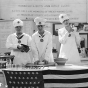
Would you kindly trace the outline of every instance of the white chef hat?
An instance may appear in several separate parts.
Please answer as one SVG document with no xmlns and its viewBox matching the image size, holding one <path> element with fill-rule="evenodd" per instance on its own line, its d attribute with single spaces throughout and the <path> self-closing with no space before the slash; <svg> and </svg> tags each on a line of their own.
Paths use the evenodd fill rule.
<svg viewBox="0 0 88 88">
<path fill-rule="evenodd" d="M 19 26 L 23 26 L 23 21 L 20 20 L 20 19 L 16 19 L 13 21 L 13 25 L 14 27 Z"/>
<path fill-rule="evenodd" d="M 47 20 L 40 17 L 36 17 L 34 20 L 34 21 L 36 24 L 37 25 L 45 25 L 45 23 Z"/>
<path fill-rule="evenodd" d="M 63 22 L 64 21 L 69 19 L 70 18 L 66 15 L 68 14 L 60 14 L 59 16 L 59 20 L 62 24 Z"/>
</svg>

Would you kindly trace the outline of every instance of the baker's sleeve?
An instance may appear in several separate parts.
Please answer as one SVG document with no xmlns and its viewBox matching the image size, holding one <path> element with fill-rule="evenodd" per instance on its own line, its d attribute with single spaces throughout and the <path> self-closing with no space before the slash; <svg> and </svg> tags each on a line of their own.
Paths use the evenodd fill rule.
<svg viewBox="0 0 88 88">
<path fill-rule="evenodd" d="M 6 48 L 11 49 L 17 49 L 17 45 L 19 44 L 13 44 L 12 41 L 12 36 L 10 34 L 7 38 L 6 43 Z M 13 38 L 13 40 L 14 40 L 14 39 Z"/>
<path fill-rule="evenodd" d="M 68 32 L 62 33 L 62 32 L 58 30 L 58 32 L 59 42 L 63 44 L 66 43 L 67 39 L 68 39 L 69 33 Z"/>
</svg>

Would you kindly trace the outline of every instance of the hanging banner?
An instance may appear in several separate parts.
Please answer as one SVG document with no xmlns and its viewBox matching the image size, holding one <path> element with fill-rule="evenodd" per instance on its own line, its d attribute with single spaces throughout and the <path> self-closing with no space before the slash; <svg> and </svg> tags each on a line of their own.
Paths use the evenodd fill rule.
<svg viewBox="0 0 88 88">
<path fill-rule="evenodd" d="M 55 22 L 59 22 L 59 21 L 58 17 L 60 13 L 64 13 L 68 14 L 71 20 L 71 22 L 87 22 L 86 17 L 87 13 L 86 15 L 86 0 L 1 0 L 1 18 L 7 20 L 15 19 L 16 18 L 25 19 L 29 19 L 33 20 L 35 17 L 40 16 L 47 19 L 49 21 Z"/>
</svg>

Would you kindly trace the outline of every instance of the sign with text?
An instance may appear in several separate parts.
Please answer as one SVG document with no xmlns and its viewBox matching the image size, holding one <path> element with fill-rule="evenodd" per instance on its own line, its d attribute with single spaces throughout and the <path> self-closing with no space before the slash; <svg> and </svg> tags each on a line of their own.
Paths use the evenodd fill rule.
<svg viewBox="0 0 88 88">
<path fill-rule="evenodd" d="M 60 13 L 64 13 L 68 14 L 71 20 L 71 22 L 87 22 L 86 19 L 86 9 L 87 5 L 86 0 L 1 0 L 1 18 L 4 19 L 8 20 L 17 18 L 24 19 L 28 19 L 33 20 L 35 17 L 40 16 L 47 19 L 49 21 L 55 22 L 59 22 L 59 21 L 58 17 Z"/>
</svg>

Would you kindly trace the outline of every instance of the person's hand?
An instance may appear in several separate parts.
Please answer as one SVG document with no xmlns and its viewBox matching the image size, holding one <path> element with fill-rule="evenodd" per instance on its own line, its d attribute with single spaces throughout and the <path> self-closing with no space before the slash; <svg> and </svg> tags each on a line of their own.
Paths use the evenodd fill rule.
<svg viewBox="0 0 88 88">
<path fill-rule="evenodd" d="M 22 52 L 24 52 L 24 49 L 23 45 L 18 45 L 17 48 Z"/>
<path fill-rule="evenodd" d="M 69 37 L 74 36 L 74 29 L 71 29 L 69 32 L 68 38 Z"/>
<path fill-rule="evenodd" d="M 70 27 L 69 33 L 73 32 L 75 30 L 71 28 Z"/>
<path fill-rule="evenodd" d="M 48 64 L 48 61 L 44 59 L 44 61 L 43 59 L 44 64 Z"/>
<path fill-rule="evenodd" d="M 19 44 L 18 46 L 17 44 L 17 49 L 21 49 L 22 47 L 23 46 Z"/>
<path fill-rule="evenodd" d="M 27 67 L 27 66 L 31 66 L 35 64 L 28 62 L 24 65 Z"/>
<path fill-rule="evenodd" d="M 74 29 L 73 29 L 69 26 L 67 26 L 65 27 L 68 32 L 69 33 L 74 31 Z"/>
<path fill-rule="evenodd" d="M 20 50 L 22 46 L 19 44 L 18 46 L 17 44 L 17 49 L 14 49 L 14 51 L 22 51 Z"/>
<path fill-rule="evenodd" d="M 38 60 L 33 63 L 36 65 L 38 65 L 40 61 Z"/>
<path fill-rule="evenodd" d="M 74 31 L 74 28 L 73 30 L 70 26 L 66 28 L 69 33 L 70 33 Z"/>
</svg>

